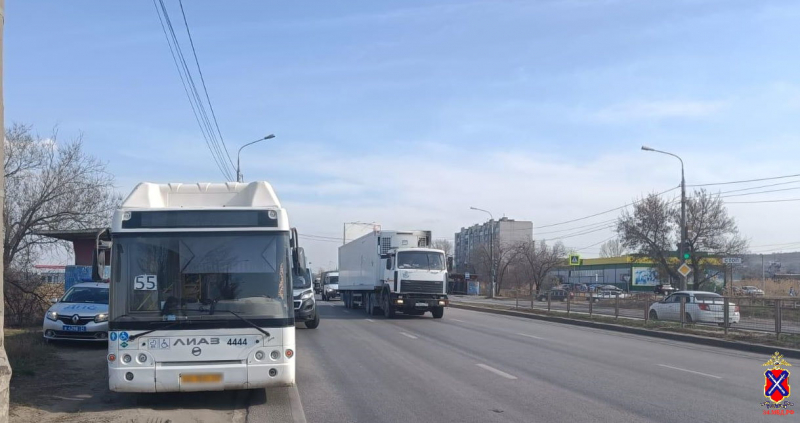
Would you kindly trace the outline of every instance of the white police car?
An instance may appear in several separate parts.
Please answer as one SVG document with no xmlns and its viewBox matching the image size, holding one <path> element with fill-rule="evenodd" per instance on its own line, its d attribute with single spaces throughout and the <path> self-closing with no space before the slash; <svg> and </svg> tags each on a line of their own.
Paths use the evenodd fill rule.
<svg viewBox="0 0 800 423">
<path fill-rule="evenodd" d="M 109 287 L 107 283 L 89 282 L 76 284 L 69 289 L 62 298 L 58 301 L 46 312 L 43 323 L 43 335 L 46 340 L 69 340 L 106 341 L 108 334 L 108 317 Z"/>
</svg>

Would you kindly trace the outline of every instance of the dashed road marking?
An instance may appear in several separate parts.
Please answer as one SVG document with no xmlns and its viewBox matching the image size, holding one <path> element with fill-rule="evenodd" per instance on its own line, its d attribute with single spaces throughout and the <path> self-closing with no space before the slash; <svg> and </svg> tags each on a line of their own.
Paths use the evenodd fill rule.
<svg viewBox="0 0 800 423">
<path fill-rule="evenodd" d="M 709 374 L 695 371 L 667 365 L 663 364 L 658 364 L 658 366 L 672 369 L 686 372 L 700 375 L 704 376 L 718 379 L 722 379 L 722 377 Z"/>
<path fill-rule="evenodd" d="M 477 366 L 484 369 L 494 373 L 498 375 L 508 379 L 515 380 L 517 379 L 517 377 L 502 371 L 494 368 L 485 364 L 477 363 L 476 366 Z"/>
</svg>

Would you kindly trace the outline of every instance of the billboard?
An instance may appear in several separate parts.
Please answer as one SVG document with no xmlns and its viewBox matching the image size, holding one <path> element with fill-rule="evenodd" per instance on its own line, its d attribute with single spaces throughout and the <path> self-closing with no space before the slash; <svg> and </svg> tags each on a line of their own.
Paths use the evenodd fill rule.
<svg viewBox="0 0 800 423">
<path fill-rule="evenodd" d="M 660 283 L 659 273 L 658 268 L 652 267 L 634 267 L 633 270 L 633 286 L 655 286 Z"/>
</svg>

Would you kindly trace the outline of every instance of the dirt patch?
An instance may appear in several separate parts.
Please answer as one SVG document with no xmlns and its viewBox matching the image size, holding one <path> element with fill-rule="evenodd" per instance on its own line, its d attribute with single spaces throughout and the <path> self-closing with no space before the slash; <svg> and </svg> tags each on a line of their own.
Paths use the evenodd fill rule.
<svg viewBox="0 0 800 423">
<path fill-rule="evenodd" d="M 127 394 L 110 392 L 108 386 L 106 356 L 107 348 L 106 343 L 66 343 L 46 344 L 41 337 L 41 332 L 22 331 L 8 335 L 7 331 L 6 345 L 12 365 L 10 421 L 46 423 L 64 422 L 117 423 L 155 423 L 216 422 L 233 421 L 244 415 L 248 394 L 241 392 L 176 393 L 164 394 Z M 27 350 L 30 354 L 18 354 Z"/>
</svg>

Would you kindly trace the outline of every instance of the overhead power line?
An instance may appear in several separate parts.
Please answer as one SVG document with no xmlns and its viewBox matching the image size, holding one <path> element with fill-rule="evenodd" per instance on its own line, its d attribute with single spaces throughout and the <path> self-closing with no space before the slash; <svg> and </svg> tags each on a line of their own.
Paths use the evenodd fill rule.
<svg viewBox="0 0 800 423">
<path fill-rule="evenodd" d="M 209 96 L 201 66 L 200 66 L 198 58 L 189 26 L 182 3 L 182 0 L 179 0 L 180 8 L 187 34 L 200 78 L 207 102 L 209 106 L 216 130 L 220 140 L 224 152 L 228 159 L 228 160 L 232 167 L 235 167 L 226 146 L 221 132 L 219 126 L 212 103 Z"/>
<path fill-rule="evenodd" d="M 796 187 L 792 188 L 785 188 L 781 189 L 769 190 L 754 192 L 738 194 L 726 195 L 719 197 L 722 198 L 734 197 L 743 196 L 756 195 L 775 192 L 780 192 L 785 191 L 796 190 L 800 189 L 800 187 Z"/>
<path fill-rule="evenodd" d="M 618 235 L 614 235 L 610 237 L 601 241 L 595 243 L 578 249 L 575 251 L 580 251 L 585 250 L 598 245 L 602 244 L 615 238 Z"/>
<path fill-rule="evenodd" d="M 637 204 L 643 200 L 638 200 L 633 202 L 601 212 L 579 218 L 569 220 L 561 222 L 535 227 L 534 229 L 538 229 L 562 225 L 575 222 L 584 220 L 623 209 L 632 205 Z M 656 194 L 658 196 L 662 195 L 669 192 L 679 188 L 680 187 L 674 187 Z"/>
<path fill-rule="evenodd" d="M 687 185 L 687 187 L 700 187 L 707 186 L 724 185 L 744 183 L 755 182 L 763 181 L 768 180 L 782 179 L 796 177 L 800 177 L 800 174 L 793 174 L 791 175 L 787 175 L 772 177 L 761 178 L 755 179 L 746 180 L 732 181 L 713 183 Z"/>
<path fill-rule="evenodd" d="M 749 201 L 727 201 L 724 203 L 729 204 L 745 204 L 766 203 L 770 203 L 789 202 L 800 201 L 800 198 L 793 198 L 791 199 L 783 199 L 771 200 Z"/>
<path fill-rule="evenodd" d="M 153 0 L 154 5 L 174 62 L 192 110 L 207 146 L 218 168 L 226 180 L 233 180 L 230 166 L 225 162 L 224 155 L 217 141 L 217 137 L 197 88 L 175 32 L 167 8 L 162 0 Z"/>
</svg>

